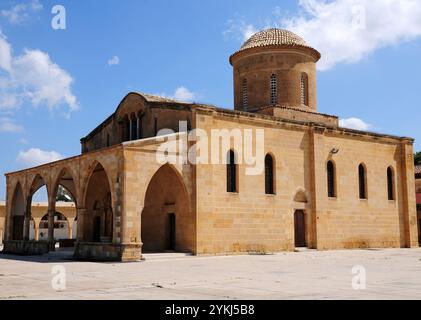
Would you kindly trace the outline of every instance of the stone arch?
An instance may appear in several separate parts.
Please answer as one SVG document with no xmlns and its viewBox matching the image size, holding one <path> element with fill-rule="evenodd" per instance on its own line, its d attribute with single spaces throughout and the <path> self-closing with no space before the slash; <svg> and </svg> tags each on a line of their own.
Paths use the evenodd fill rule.
<svg viewBox="0 0 421 320">
<path fill-rule="evenodd" d="M 91 171 L 84 190 L 83 201 L 86 210 L 82 225 L 83 234 L 82 236 L 85 241 L 94 242 L 111 243 L 113 238 L 113 228 L 114 224 L 113 219 L 112 192 L 110 178 L 104 166 L 99 161 L 95 161 Z"/>
<path fill-rule="evenodd" d="M 144 207 L 141 216 L 141 237 L 143 245 L 143 251 L 157 251 L 174 250 L 182 252 L 194 252 L 194 223 L 192 215 L 190 213 L 190 204 L 188 192 L 182 177 L 178 170 L 173 166 L 169 164 L 165 164 L 158 169 L 152 177 L 147 188 L 145 195 Z"/>
<path fill-rule="evenodd" d="M 67 167 L 63 167 L 59 172 L 52 185 L 51 196 L 54 201 L 56 199 L 58 191 L 60 185 L 64 187 L 71 195 L 77 207 L 80 201 L 79 200 L 79 191 L 77 187 L 77 182 L 75 178 L 74 177 L 74 173 Z"/>
<path fill-rule="evenodd" d="M 48 199 L 50 199 L 50 189 L 48 183 L 47 184 L 48 179 L 47 179 L 40 173 L 36 173 L 28 186 L 28 191 L 27 196 L 29 200 L 31 200 L 32 196 L 41 188 L 44 186 L 46 186 Z M 29 201 L 28 201 L 29 206 L 31 201 Z"/>
<path fill-rule="evenodd" d="M 294 202 L 299 203 L 308 203 L 308 198 L 306 192 L 303 188 L 297 188 L 297 189 L 294 195 L 293 200 Z"/>
<path fill-rule="evenodd" d="M 85 172 L 88 172 L 84 176 L 80 178 L 79 199 L 78 207 L 85 209 L 86 205 L 88 186 L 93 174 L 97 170 L 98 165 L 103 168 L 105 173 L 106 173 L 108 184 L 110 188 L 112 199 L 112 204 L 115 203 L 113 183 L 112 182 L 112 177 L 110 174 L 111 170 L 100 160 L 93 160 L 89 165 Z"/>
<path fill-rule="evenodd" d="M 10 223 L 11 237 L 12 240 L 23 240 L 24 236 L 25 209 L 26 205 L 25 200 L 22 184 L 18 181 L 14 189 L 12 198 L 11 209 L 11 219 Z"/>
</svg>

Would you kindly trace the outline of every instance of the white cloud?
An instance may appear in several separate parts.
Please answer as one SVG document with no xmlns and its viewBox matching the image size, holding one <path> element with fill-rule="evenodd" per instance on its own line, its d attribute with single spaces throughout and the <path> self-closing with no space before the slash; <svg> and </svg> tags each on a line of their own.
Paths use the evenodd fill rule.
<svg viewBox="0 0 421 320">
<path fill-rule="evenodd" d="M 342 118 L 339 122 L 340 127 L 364 131 L 368 131 L 370 129 L 371 125 L 366 123 L 362 120 L 358 118 L 352 117 L 351 118 L 343 119 Z"/>
<path fill-rule="evenodd" d="M 39 166 L 40 165 L 56 161 L 63 159 L 62 155 L 55 151 L 45 151 L 38 148 L 32 148 L 26 151 L 20 151 L 17 157 L 16 161 L 21 165 L 29 167 Z"/>
<path fill-rule="evenodd" d="M 15 123 L 16 122 L 12 119 L 7 117 L 1 117 L 0 120 L 0 132 L 4 132 L 17 133 L 22 132 L 24 131 L 23 127 Z"/>
<path fill-rule="evenodd" d="M 318 64 L 319 70 L 327 70 L 340 63 L 357 63 L 379 49 L 415 39 L 421 37 L 421 1 L 417 0 L 335 0 L 331 1 L 323 0 L 299 0 L 301 11 L 295 15 L 288 15 L 279 7 L 275 8 L 267 21 L 258 27 L 240 20 L 235 23 L 236 27 L 232 27 L 228 30 L 240 30 L 245 38 L 247 34 L 247 30 L 262 29 L 269 27 L 281 27 L 294 32 L 305 39 L 309 44 L 319 50 L 322 54 L 322 58 Z"/>
<path fill-rule="evenodd" d="M 167 98 L 184 102 L 191 102 L 195 99 L 197 99 L 198 95 L 190 90 L 183 86 L 179 86 L 172 95 L 168 95 L 165 93 L 157 94 L 157 96 L 167 97 Z"/>
<path fill-rule="evenodd" d="M 11 46 L 4 35 L 0 35 L 0 71 L 4 71 L 0 75 L 0 111 L 17 109 L 20 105 L 26 101 L 30 101 L 36 108 L 41 105 L 45 105 L 51 110 L 63 106 L 67 106 L 68 110 L 67 115 L 79 108 L 76 96 L 72 92 L 73 77 L 64 70 L 58 65 L 53 62 L 47 53 L 39 50 L 25 50 L 22 55 L 13 57 Z"/>
<path fill-rule="evenodd" d="M 7 10 L 5 9 L 0 11 L 1 16 L 6 18 L 10 23 L 15 24 L 20 24 L 28 19 L 32 13 L 42 10 L 43 7 L 39 0 L 33 0 L 26 3 L 20 3 Z"/>
<path fill-rule="evenodd" d="M 182 86 L 176 89 L 174 94 L 173 97 L 175 100 L 179 100 L 189 102 L 194 100 L 196 95 L 188 89 Z"/>
<path fill-rule="evenodd" d="M 12 51 L 11 46 L 3 34 L 0 31 L 0 68 L 9 71 L 11 70 L 12 58 Z"/>
<path fill-rule="evenodd" d="M 253 24 L 247 24 L 243 16 L 235 15 L 237 16 L 233 19 L 228 20 L 227 24 L 228 28 L 223 32 L 225 38 L 229 39 L 230 38 L 234 38 L 238 40 L 239 41 L 243 42 L 247 40 L 254 34 L 258 31 Z"/>
<path fill-rule="evenodd" d="M 120 60 L 118 56 L 116 56 L 112 57 L 112 58 L 108 60 L 108 64 L 109 66 L 118 65 L 120 62 Z"/>
</svg>

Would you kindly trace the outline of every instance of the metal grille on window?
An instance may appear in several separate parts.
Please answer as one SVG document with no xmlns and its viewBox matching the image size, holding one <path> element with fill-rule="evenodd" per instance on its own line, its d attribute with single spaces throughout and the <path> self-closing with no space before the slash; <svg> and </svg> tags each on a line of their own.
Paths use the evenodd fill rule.
<svg viewBox="0 0 421 320">
<path fill-rule="evenodd" d="M 308 89 L 308 76 L 306 73 L 302 73 L 301 76 L 301 104 L 307 106 L 309 105 L 309 101 L 308 94 L 309 96 Z"/>
<path fill-rule="evenodd" d="M 244 79 L 242 85 L 242 99 L 243 107 L 247 108 L 248 104 L 248 86 L 247 79 Z"/>
<path fill-rule="evenodd" d="M 272 105 L 273 106 L 278 104 L 278 91 L 277 76 L 274 74 L 273 73 L 270 79 L 270 105 Z"/>
</svg>

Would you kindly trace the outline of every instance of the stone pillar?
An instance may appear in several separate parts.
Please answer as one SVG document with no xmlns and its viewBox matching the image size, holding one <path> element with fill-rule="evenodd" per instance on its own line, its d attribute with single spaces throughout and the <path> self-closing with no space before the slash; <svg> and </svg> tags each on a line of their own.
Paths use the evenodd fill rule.
<svg viewBox="0 0 421 320">
<path fill-rule="evenodd" d="M 326 158 L 324 154 L 324 128 L 320 127 L 311 127 L 309 133 L 309 140 L 310 150 L 308 160 L 309 158 L 310 186 L 311 202 L 310 224 L 308 242 L 309 247 L 317 249 L 323 249 L 323 241 L 318 236 L 318 230 L 323 228 L 323 213 L 325 209 L 327 194 L 326 162 Z"/>
<path fill-rule="evenodd" d="M 73 239 L 73 225 L 74 219 L 71 219 L 67 218 L 68 232 L 68 239 Z"/>
<path fill-rule="evenodd" d="M 29 241 L 30 231 L 30 225 L 31 213 L 32 212 L 28 211 L 24 213 L 24 222 L 23 239 L 25 241 Z"/>
<path fill-rule="evenodd" d="M 85 226 L 84 226 L 86 218 L 86 209 L 84 208 L 77 208 L 77 241 L 80 242 L 84 242 L 85 240 L 85 235 L 84 237 L 85 231 Z"/>
<path fill-rule="evenodd" d="M 140 120 L 139 115 L 136 115 L 136 120 L 137 124 L 136 129 L 137 127 L 136 138 L 137 140 L 141 139 L 140 132 Z"/>
<path fill-rule="evenodd" d="M 401 234 L 401 246 L 407 248 L 418 247 L 418 239 L 417 216 L 416 202 L 415 179 L 414 167 L 413 150 L 413 140 L 409 139 L 404 139 L 400 145 L 400 159 L 401 183 L 398 182 L 399 175 L 395 174 L 394 176 L 395 184 L 401 185 L 401 199 L 402 203 L 400 207 L 401 213 Z"/>
<path fill-rule="evenodd" d="M 55 250 L 54 228 L 54 222 L 55 210 L 48 209 L 48 240 L 50 244 L 50 250 L 53 251 Z"/>
<path fill-rule="evenodd" d="M 131 141 L 132 139 L 132 121 L 133 121 L 131 117 L 129 117 L 129 134 L 128 141 Z"/>
<path fill-rule="evenodd" d="M 37 223 L 37 222 L 34 218 L 34 239 L 35 241 L 39 241 L 39 223 Z"/>
</svg>

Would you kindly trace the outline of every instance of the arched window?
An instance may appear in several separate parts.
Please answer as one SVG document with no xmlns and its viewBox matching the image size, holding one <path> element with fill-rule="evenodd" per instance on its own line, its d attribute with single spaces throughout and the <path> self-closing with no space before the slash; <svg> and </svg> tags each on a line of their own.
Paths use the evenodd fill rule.
<svg viewBox="0 0 421 320">
<path fill-rule="evenodd" d="M 271 155 L 267 154 L 265 158 L 265 193 L 268 194 L 275 194 L 274 181 L 274 163 L 273 158 Z"/>
<path fill-rule="evenodd" d="M 332 198 L 336 197 L 335 177 L 335 167 L 332 161 L 328 161 L 327 166 L 327 174 L 328 192 L 328 197 Z"/>
<path fill-rule="evenodd" d="M 363 164 L 360 164 L 358 169 L 359 177 L 359 198 L 362 199 L 367 199 L 367 195 L 366 176 L 366 170 Z"/>
<path fill-rule="evenodd" d="M 131 119 L 130 123 L 131 123 L 130 133 L 131 135 L 130 140 L 136 140 L 137 138 L 137 124 L 137 119 L 135 115 L 132 115 L 130 119 Z"/>
<path fill-rule="evenodd" d="M 388 200 L 395 200 L 394 195 L 394 176 L 393 171 L 391 167 L 390 166 L 387 170 L 387 184 Z"/>
<path fill-rule="evenodd" d="M 274 74 L 273 73 L 270 79 L 270 105 L 272 105 L 273 106 L 278 104 L 278 91 L 277 76 Z"/>
<path fill-rule="evenodd" d="M 237 168 L 235 152 L 232 150 L 230 150 L 227 155 L 227 192 L 233 193 L 238 192 L 237 183 Z"/>
<path fill-rule="evenodd" d="M 131 140 L 130 139 L 130 124 L 129 117 L 126 115 L 123 120 L 122 123 L 122 140 L 123 142 Z"/>
<path fill-rule="evenodd" d="M 308 76 L 306 73 L 302 73 L 301 76 L 301 104 L 307 106 L 309 105 L 309 97 L 308 80 Z"/>
<path fill-rule="evenodd" d="M 242 101 L 243 107 L 247 107 L 248 105 L 248 84 L 247 79 L 243 79 L 242 86 Z"/>
</svg>

